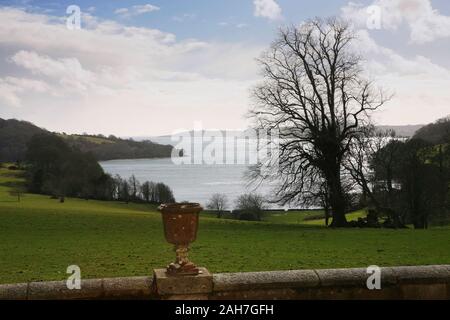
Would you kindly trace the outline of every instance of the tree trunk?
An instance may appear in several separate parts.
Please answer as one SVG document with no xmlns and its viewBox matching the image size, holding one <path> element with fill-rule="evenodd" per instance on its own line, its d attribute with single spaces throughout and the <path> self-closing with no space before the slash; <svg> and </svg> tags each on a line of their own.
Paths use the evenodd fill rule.
<svg viewBox="0 0 450 320">
<path fill-rule="evenodd" d="M 347 227 L 348 223 L 345 216 L 345 207 L 340 200 L 336 200 L 335 203 L 332 199 L 332 205 L 331 203 L 332 211 L 332 222 L 329 226 L 337 228 L 342 227 Z"/>
<path fill-rule="evenodd" d="M 325 211 L 325 223 L 328 228 L 329 225 L 329 216 L 330 218 L 329 207 L 327 206 L 326 205 L 324 209 Z"/>
<path fill-rule="evenodd" d="M 426 229 L 427 227 L 427 220 L 425 214 L 419 211 L 419 209 L 415 208 L 413 210 L 413 224 L 415 229 Z"/>
<path fill-rule="evenodd" d="M 329 177 L 328 181 L 329 187 L 330 199 L 329 199 L 332 212 L 332 220 L 331 227 L 346 227 L 348 224 L 345 215 L 346 203 L 345 198 L 343 194 L 342 189 L 340 174 L 340 170 L 335 170 L 332 176 Z"/>
</svg>

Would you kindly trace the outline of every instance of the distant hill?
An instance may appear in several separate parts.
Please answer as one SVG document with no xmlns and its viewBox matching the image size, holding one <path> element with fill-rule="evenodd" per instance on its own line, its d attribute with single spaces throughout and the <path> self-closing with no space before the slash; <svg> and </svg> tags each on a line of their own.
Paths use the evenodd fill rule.
<svg viewBox="0 0 450 320">
<path fill-rule="evenodd" d="M 170 157 L 176 141 L 172 141 L 170 135 L 159 136 L 155 137 L 136 137 L 128 139 L 122 139 L 111 135 L 107 137 L 102 135 L 70 135 L 55 133 L 66 139 L 71 146 L 76 147 L 85 152 L 92 152 L 98 160 L 129 159 Z M 38 133 L 43 133 L 48 131 L 29 122 L 14 119 L 6 120 L 0 118 L 0 162 L 23 160 L 25 156 L 26 149 L 26 145 L 32 136 Z M 423 136 L 427 131 L 429 126 L 417 125 L 406 125 L 402 126 L 378 126 L 377 128 L 384 130 L 390 129 L 396 131 L 397 136 L 408 137 L 412 137 L 420 128 L 426 127 L 419 134 Z M 227 136 L 243 136 L 250 132 L 235 130 L 227 131 Z M 206 136 L 210 135 L 217 134 L 217 131 L 212 131 L 208 130 L 204 132 Z M 191 131 L 185 133 L 194 133 Z M 220 132 L 225 133 L 222 129 Z"/>
<path fill-rule="evenodd" d="M 135 141 L 131 139 L 123 139 L 112 136 L 107 137 L 96 135 L 98 136 L 86 135 L 62 135 L 70 145 L 75 147 L 84 152 L 91 152 L 99 160 L 128 159 L 159 158 L 171 157 L 173 146 L 155 143 L 149 140 L 139 141 Z"/>
<path fill-rule="evenodd" d="M 382 125 L 375 128 L 382 130 L 394 130 L 397 136 L 402 137 L 410 138 L 414 135 L 416 131 L 425 126 L 423 125 Z M 250 130 L 204 130 L 203 133 L 205 137 L 212 136 L 219 134 L 225 135 L 225 131 L 227 137 L 236 137 L 253 136 L 253 132 Z M 171 135 L 163 135 L 159 136 L 145 136 L 133 137 L 134 140 L 141 141 L 147 139 L 157 143 L 175 145 L 177 144 L 177 140 L 173 141 Z M 193 136 L 194 130 L 183 132 L 177 134 L 184 135 L 189 135 Z M 200 132 L 196 132 L 196 134 L 200 135 Z"/>
<path fill-rule="evenodd" d="M 138 141 L 150 140 L 157 143 L 164 144 L 176 145 L 178 139 L 172 140 L 173 135 L 167 134 L 169 135 L 151 136 L 136 136 L 131 138 Z M 206 137 L 215 136 L 219 134 L 223 136 L 232 137 L 241 137 L 245 135 L 249 131 L 245 130 L 203 130 L 203 136 Z M 179 132 L 175 136 L 189 136 L 194 137 L 194 132 L 196 136 L 200 136 L 200 131 L 195 132 L 193 130 L 189 131 Z"/>
<path fill-rule="evenodd" d="M 427 125 L 418 130 L 413 137 L 416 138 L 421 139 L 434 144 L 450 143 L 450 115 L 445 118 L 440 119 L 433 123 Z"/>
<path fill-rule="evenodd" d="M 409 138 L 413 136 L 417 131 L 418 130 L 425 126 L 423 125 L 388 125 L 380 125 L 382 126 L 377 126 L 377 129 L 382 130 L 393 130 L 395 131 L 397 136 L 401 137 L 405 137 Z"/>
<path fill-rule="evenodd" d="M 157 158 L 170 157 L 172 152 L 173 146 L 169 145 L 163 145 L 149 141 L 135 141 L 131 139 L 123 139 L 112 136 L 107 137 L 100 135 L 70 135 L 54 133 L 64 138 L 70 146 L 75 147 L 84 152 L 89 152 L 93 153 L 97 160 L 131 159 L 144 158 Z M 44 133 L 50 133 L 46 129 L 40 128 L 29 122 L 14 119 L 6 120 L 0 118 L 0 162 L 6 162 L 23 161 L 25 157 L 27 143 L 35 134 Z"/>
</svg>

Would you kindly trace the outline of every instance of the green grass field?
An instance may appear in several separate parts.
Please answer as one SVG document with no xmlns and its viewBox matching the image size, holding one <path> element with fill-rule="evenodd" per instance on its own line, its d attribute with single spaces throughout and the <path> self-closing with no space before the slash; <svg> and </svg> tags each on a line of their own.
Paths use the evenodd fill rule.
<svg viewBox="0 0 450 320">
<path fill-rule="evenodd" d="M 163 267 L 174 258 L 171 246 L 165 242 L 160 215 L 154 206 L 74 199 L 66 199 L 65 204 L 46 196 L 26 194 L 19 203 L 16 197 L 9 194 L 9 184 L 13 181 L 20 181 L 19 173 L 0 168 L 0 283 L 67 279 L 66 267 L 73 264 L 80 265 L 83 278 L 150 275 L 153 268 Z M 279 212 L 265 217 L 265 222 L 245 222 L 215 218 L 207 214 L 201 215 L 198 239 L 192 246 L 191 257 L 193 261 L 213 272 L 224 272 L 278 270 L 313 268 L 364 267 L 373 264 L 381 266 L 436 264 L 450 264 L 450 231 L 449 227 L 426 230 L 385 230 L 357 229 L 335 230 L 323 228 L 323 220 L 303 220 L 305 216 L 313 214 L 306 212 Z M 353 218 L 363 215 L 363 211 L 352 214 Z"/>
</svg>

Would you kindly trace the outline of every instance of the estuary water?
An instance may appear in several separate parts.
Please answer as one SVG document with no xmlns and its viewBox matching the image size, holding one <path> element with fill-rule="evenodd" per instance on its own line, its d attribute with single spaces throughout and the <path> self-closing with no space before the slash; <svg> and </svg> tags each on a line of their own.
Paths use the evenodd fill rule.
<svg viewBox="0 0 450 320">
<path fill-rule="evenodd" d="M 216 165 L 174 164 L 170 158 L 164 159 L 116 160 L 99 162 L 106 172 L 114 175 L 118 174 L 124 178 L 129 178 L 133 173 L 140 182 L 149 181 L 162 182 L 170 186 L 174 193 L 175 198 L 178 202 L 183 201 L 198 202 L 205 205 L 213 193 L 221 193 L 227 195 L 230 204 L 234 204 L 235 199 L 240 195 L 246 192 L 250 192 L 255 188 L 251 187 L 247 187 L 247 183 L 244 177 L 244 173 L 247 168 L 247 165 Z M 261 187 L 256 191 L 262 194 L 268 191 L 267 188 Z"/>
<path fill-rule="evenodd" d="M 100 164 L 107 173 L 114 175 L 118 174 L 123 178 L 129 178 L 132 174 L 141 182 L 149 181 L 166 183 L 172 189 L 177 202 L 185 201 L 197 202 L 205 206 L 212 194 L 219 193 L 227 195 L 229 205 L 228 209 L 232 209 L 238 196 L 244 193 L 256 192 L 268 198 L 273 187 L 264 184 L 259 186 L 249 185 L 245 177 L 245 173 L 251 161 L 248 160 L 255 155 L 256 149 L 251 140 L 236 139 L 232 142 L 223 143 L 219 140 L 214 152 L 214 147 L 211 143 L 211 138 L 208 143 L 201 139 L 196 139 L 191 145 L 187 144 L 183 145 L 173 143 L 176 148 L 185 150 L 185 156 L 180 158 L 113 160 L 100 162 Z M 194 152 L 194 147 L 203 150 L 209 149 L 203 153 L 203 161 L 199 164 L 191 159 Z M 223 157 L 224 161 L 213 162 L 213 157 Z"/>
</svg>

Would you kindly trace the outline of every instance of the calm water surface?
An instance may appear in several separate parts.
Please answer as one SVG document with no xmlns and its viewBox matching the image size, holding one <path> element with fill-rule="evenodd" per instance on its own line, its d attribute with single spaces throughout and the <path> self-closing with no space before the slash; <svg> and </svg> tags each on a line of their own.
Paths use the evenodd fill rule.
<svg viewBox="0 0 450 320">
<path fill-rule="evenodd" d="M 231 205 L 233 205 L 236 198 L 243 193 L 254 191 L 254 187 L 248 187 L 244 175 L 248 165 L 235 164 L 229 165 L 196 165 L 186 164 L 178 165 L 174 164 L 170 158 L 166 159 L 148 159 L 116 160 L 100 162 L 105 171 L 113 175 L 118 174 L 124 178 L 129 178 L 133 173 L 140 182 L 148 181 L 163 182 L 171 187 L 178 202 L 185 201 L 198 202 L 205 205 L 208 200 L 213 193 L 222 193 L 227 195 Z M 261 194 L 268 195 L 271 189 L 269 186 L 261 186 L 255 191 Z"/>
</svg>

